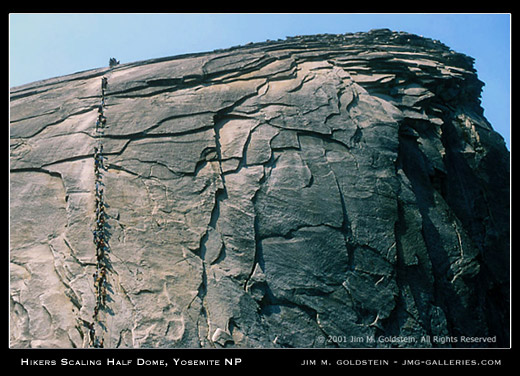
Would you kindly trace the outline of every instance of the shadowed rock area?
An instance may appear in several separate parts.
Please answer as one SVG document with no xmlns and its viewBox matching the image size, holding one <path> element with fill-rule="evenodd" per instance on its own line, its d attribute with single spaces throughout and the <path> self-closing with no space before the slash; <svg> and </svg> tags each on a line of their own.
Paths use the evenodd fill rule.
<svg viewBox="0 0 520 376">
<path fill-rule="evenodd" d="M 509 212 L 509 154 L 502 139 L 485 119 L 479 98 L 483 84 L 477 77 L 472 58 L 453 51 L 440 42 L 401 32 L 374 30 L 366 33 L 302 36 L 208 52 L 150 60 L 91 70 L 10 88 L 10 346 L 17 348 L 89 348 L 90 327 L 108 348 L 205 347 L 507 347 L 509 343 Z M 110 236 L 110 271 L 106 276 L 106 304 L 94 319 L 96 247 L 92 240 L 96 213 L 94 149 L 102 141 L 105 170 L 102 179 L 107 218 L 105 228 Z M 105 127 L 101 136 L 96 131 L 102 76 L 108 81 L 104 97 Z M 491 342 L 465 342 L 462 337 L 491 338 Z M 373 338 L 377 341 L 354 341 L 350 338 Z M 415 342 L 402 342 L 399 338 L 416 338 Z M 457 341 L 433 340 L 453 336 Z"/>
</svg>

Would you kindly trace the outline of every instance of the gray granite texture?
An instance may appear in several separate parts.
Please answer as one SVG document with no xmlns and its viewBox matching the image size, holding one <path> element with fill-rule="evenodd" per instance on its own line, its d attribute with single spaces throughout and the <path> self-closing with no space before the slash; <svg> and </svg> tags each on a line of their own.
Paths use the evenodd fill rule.
<svg viewBox="0 0 520 376">
<path fill-rule="evenodd" d="M 318 347 L 503 347 L 509 345 L 510 217 L 509 153 L 502 139 L 484 117 L 479 98 L 483 84 L 477 77 L 472 58 L 453 51 L 440 42 L 401 32 L 374 30 L 366 33 L 302 36 L 208 52 L 142 61 L 91 70 L 10 88 L 10 346 L 17 348 L 79 348 L 92 346 L 89 328 L 95 324 L 97 337 L 109 348 Z M 92 317 L 97 298 L 93 276 L 97 264 L 92 232 L 95 220 L 94 146 L 102 142 L 106 169 L 102 173 L 110 248 L 106 303 L 97 317 Z M 95 132 L 103 76 L 107 78 L 104 113 L 107 121 L 101 136 Z M 462 338 L 491 338 L 492 342 L 464 342 Z M 432 338 L 457 338 L 455 343 Z"/>
</svg>

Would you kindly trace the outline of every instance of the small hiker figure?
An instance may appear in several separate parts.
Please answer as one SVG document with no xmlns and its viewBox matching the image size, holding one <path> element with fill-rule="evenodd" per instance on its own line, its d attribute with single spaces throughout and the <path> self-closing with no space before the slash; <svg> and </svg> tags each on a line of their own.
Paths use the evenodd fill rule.
<svg viewBox="0 0 520 376">
<path fill-rule="evenodd" d="M 102 169 L 106 170 L 103 163 L 104 157 L 98 152 L 97 151 L 94 155 L 95 161 L 95 166 Z"/>
<path fill-rule="evenodd" d="M 106 118 L 103 114 L 99 114 L 98 120 L 99 120 L 101 126 L 104 127 L 106 124 Z"/>
<path fill-rule="evenodd" d="M 120 62 L 114 58 L 112 58 L 114 57 L 110 58 L 109 63 L 109 67 L 111 68 L 119 64 Z"/>
<path fill-rule="evenodd" d="M 103 193 L 103 188 L 101 187 L 103 184 L 103 182 L 99 180 L 96 180 L 95 184 L 95 188 L 96 192 L 95 193 L 96 197 L 101 197 Z M 97 206 L 97 203 L 96 204 Z"/>
<path fill-rule="evenodd" d="M 99 179 L 100 176 L 99 165 L 98 161 L 96 159 L 94 170 L 96 178 Z"/>
<path fill-rule="evenodd" d="M 94 344 L 95 340 L 95 334 L 94 323 L 91 323 L 88 325 L 89 329 L 89 346 L 92 346 Z"/>
<path fill-rule="evenodd" d="M 102 278 L 99 274 L 98 276 L 97 274 L 95 282 L 95 286 L 99 289 L 100 285 L 101 287 L 102 282 Z"/>
<path fill-rule="evenodd" d="M 104 305 L 106 305 L 107 296 L 106 294 L 106 290 L 104 287 L 101 293 L 102 301 L 103 306 Z"/>
<path fill-rule="evenodd" d="M 107 88 L 108 84 L 108 79 L 106 77 L 102 77 L 102 86 L 101 86 L 102 88 L 103 94 L 104 92 Z"/>
</svg>

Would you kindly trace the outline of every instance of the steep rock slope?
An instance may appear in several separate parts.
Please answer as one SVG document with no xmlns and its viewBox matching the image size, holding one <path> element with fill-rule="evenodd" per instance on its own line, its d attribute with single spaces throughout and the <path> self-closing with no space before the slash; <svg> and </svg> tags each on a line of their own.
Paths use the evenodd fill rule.
<svg viewBox="0 0 520 376">
<path fill-rule="evenodd" d="M 88 71 L 11 88 L 10 239 L 11 347 L 90 347 L 94 337 L 106 347 L 352 347 L 508 346 L 509 340 L 509 154 L 503 142 L 484 117 L 478 100 L 483 83 L 478 80 L 471 58 L 454 52 L 440 42 L 401 32 L 377 30 L 366 33 L 294 37 L 211 52 L 144 61 Z M 106 302 L 96 316 L 96 246 L 92 240 L 96 218 L 95 150 L 102 143 L 104 164 L 102 176 L 110 264 L 106 276 Z M 95 126 L 101 99 L 107 124 L 100 135 Z M 462 343 L 461 336 L 494 338 L 492 343 Z M 455 337 L 458 342 L 421 341 L 422 336 Z M 102 98 L 101 78 L 109 81 Z"/>
</svg>

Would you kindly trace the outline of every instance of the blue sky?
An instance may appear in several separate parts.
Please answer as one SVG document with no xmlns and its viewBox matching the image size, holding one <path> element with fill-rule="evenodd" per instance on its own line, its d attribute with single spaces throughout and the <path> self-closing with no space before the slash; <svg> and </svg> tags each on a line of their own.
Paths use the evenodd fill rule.
<svg viewBox="0 0 520 376">
<path fill-rule="evenodd" d="M 85 14 L 79 13 L 65 14 L 9 14 L 10 42 L 10 87 L 85 70 L 107 66 L 109 57 L 115 57 L 123 63 L 187 53 L 206 51 L 254 42 L 281 39 L 290 36 L 323 33 L 339 33 L 366 31 L 376 28 L 387 28 L 397 31 L 404 31 L 440 40 L 454 50 L 474 57 L 479 78 L 486 83 L 482 95 L 482 102 L 485 116 L 504 138 L 509 149 L 510 140 L 510 14 L 255 14 Z"/>
</svg>

